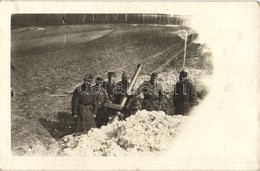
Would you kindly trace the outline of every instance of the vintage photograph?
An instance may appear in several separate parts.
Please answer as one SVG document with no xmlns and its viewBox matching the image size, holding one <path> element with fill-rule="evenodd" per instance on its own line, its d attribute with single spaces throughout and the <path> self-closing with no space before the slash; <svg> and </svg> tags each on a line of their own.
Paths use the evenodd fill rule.
<svg viewBox="0 0 260 171">
<path fill-rule="evenodd" d="M 255 2 L 112 2 L 57 1 L 49 2 L 35 1 L 0 1 L 0 50 L 2 56 L 0 66 L 1 77 L 0 92 L 2 100 L 0 104 L 0 170 L 260 170 L 259 100 L 260 92 L 259 70 L 260 16 L 259 3 Z"/>
<path fill-rule="evenodd" d="M 168 146 L 180 129 L 193 107 L 198 105 L 208 93 L 207 87 L 200 80 L 204 77 L 212 74 L 211 52 L 207 50 L 207 45 L 194 42 L 200 34 L 185 24 L 185 20 L 191 16 L 182 16 L 170 14 L 144 14 L 140 13 L 128 14 L 97 14 L 14 14 L 11 18 L 11 79 L 12 145 L 12 154 L 20 156 L 54 155 L 71 156 L 121 156 L 144 155 L 158 155 L 166 150 Z"/>
</svg>

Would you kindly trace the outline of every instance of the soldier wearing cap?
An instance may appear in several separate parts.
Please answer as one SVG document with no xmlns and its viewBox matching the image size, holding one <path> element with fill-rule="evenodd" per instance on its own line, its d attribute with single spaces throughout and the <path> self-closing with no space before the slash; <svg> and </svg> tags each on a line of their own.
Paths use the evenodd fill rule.
<svg viewBox="0 0 260 171">
<path fill-rule="evenodd" d="M 189 112 L 192 107 L 198 104 L 197 97 L 197 95 L 195 87 L 193 85 L 187 78 L 188 73 L 186 71 L 182 70 L 179 75 L 179 80 L 176 84 L 174 89 L 173 100 L 175 107 L 175 114 L 188 115 Z"/>
<path fill-rule="evenodd" d="M 135 105 L 134 101 L 135 99 L 133 95 L 131 95 L 127 94 L 127 90 L 130 84 L 130 80 L 129 82 L 130 77 L 127 72 L 123 72 L 122 76 L 122 80 L 116 84 L 115 89 L 114 87 L 113 92 L 115 95 L 115 103 L 120 104 L 124 96 L 128 96 L 128 98 L 123 109 L 119 112 L 122 114 L 121 119 L 124 119 L 128 117 L 137 110 L 135 109 Z"/>
<path fill-rule="evenodd" d="M 143 93 L 144 98 L 142 104 L 142 109 L 144 109 L 148 111 L 159 111 L 160 109 L 160 107 L 163 103 L 163 88 L 161 84 L 159 83 L 158 82 L 158 73 L 152 73 L 149 81 L 144 81 L 141 85 L 137 90 L 137 94 L 139 94 Z"/>
<path fill-rule="evenodd" d="M 96 128 L 96 123 L 94 117 L 94 113 L 93 108 L 94 110 L 95 100 L 93 95 L 91 92 L 91 85 L 93 77 L 90 74 L 86 75 L 84 79 L 84 83 L 76 88 L 73 93 L 72 102 L 71 100 L 72 110 L 72 114 L 76 119 L 76 132 L 82 133 L 86 133 L 92 128 Z"/>
<path fill-rule="evenodd" d="M 108 96 L 108 101 L 112 103 L 115 103 L 115 95 L 113 91 L 116 85 L 115 78 L 116 77 L 115 72 L 108 72 L 107 79 L 108 77 L 108 81 L 103 83 L 103 87 L 106 91 Z M 106 108 L 103 110 L 105 110 L 104 112 L 107 118 L 111 117 L 116 115 L 116 111 L 114 109 L 110 108 Z"/>
<path fill-rule="evenodd" d="M 115 103 L 120 104 L 121 101 L 125 95 L 128 95 L 126 94 L 127 90 L 128 86 L 129 88 L 130 83 L 129 78 L 130 80 L 130 76 L 124 71 L 121 78 L 122 80 L 117 83 L 113 90 L 113 94 L 115 94 Z"/>
<path fill-rule="evenodd" d="M 115 80 L 114 82 L 115 76 L 115 72 L 108 72 L 107 78 L 108 76 L 108 81 L 103 83 L 103 87 L 104 87 L 108 95 L 110 101 L 113 102 L 115 99 L 114 95 L 113 90 L 116 85 Z"/>
<path fill-rule="evenodd" d="M 103 107 L 104 102 L 109 99 L 106 91 L 103 87 L 104 81 L 101 77 L 97 77 L 95 83 L 96 83 L 95 85 L 91 87 L 91 92 L 94 96 L 95 101 L 94 112 L 96 115 L 95 120 L 98 128 L 100 128 L 102 126 L 107 124 L 108 122 L 108 118 L 106 114 L 105 113 L 105 107 Z"/>
</svg>

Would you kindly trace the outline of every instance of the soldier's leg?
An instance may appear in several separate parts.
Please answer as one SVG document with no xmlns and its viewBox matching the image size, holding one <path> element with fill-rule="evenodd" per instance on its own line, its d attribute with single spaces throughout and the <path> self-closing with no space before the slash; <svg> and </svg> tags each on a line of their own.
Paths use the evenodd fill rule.
<svg viewBox="0 0 260 171">
<path fill-rule="evenodd" d="M 176 105 L 176 110 L 175 110 L 177 115 L 187 115 L 189 111 L 190 107 L 189 107 L 188 103 L 185 102 L 181 102 Z"/>
<path fill-rule="evenodd" d="M 109 122 L 109 114 L 107 114 L 107 110 L 105 111 L 104 111 L 103 115 L 104 113 L 104 125 L 107 125 Z"/>
<path fill-rule="evenodd" d="M 184 102 L 184 107 L 183 112 L 184 116 L 187 116 L 189 114 L 190 110 L 190 106 L 188 102 L 186 102 L 185 104 Z"/>
<path fill-rule="evenodd" d="M 143 100 L 142 103 L 141 107 L 142 105 L 142 110 L 146 110 L 149 111 L 148 106 L 149 108 L 149 104 L 147 100 Z"/>
<path fill-rule="evenodd" d="M 76 119 L 75 118 L 76 122 L 76 133 L 80 133 L 81 131 L 81 125 L 82 119 L 79 113 Z"/>
<path fill-rule="evenodd" d="M 105 112 L 105 110 L 106 112 L 105 107 L 101 107 L 98 111 L 100 116 L 100 127 L 104 125 L 108 125 L 107 124 L 109 120 Z"/>
<path fill-rule="evenodd" d="M 161 108 L 158 101 L 154 101 L 153 103 L 153 107 L 155 111 L 160 111 L 161 109 Z"/>
<path fill-rule="evenodd" d="M 160 111 L 160 104 L 159 106 L 158 101 L 149 101 L 148 108 L 147 106 L 147 111 Z"/>
<path fill-rule="evenodd" d="M 102 121 L 101 116 L 98 108 L 97 110 L 96 117 L 94 118 L 98 129 L 99 128 L 101 127 L 101 119 Z"/>
<path fill-rule="evenodd" d="M 103 107 L 99 107 L 101 108 L 98 108 L 96 118 L 95 119 L 97 127 L 99 128 L 104 125 L 106 125 L 108 121 L 106 121 L 106 117 L 104 112 L 104 108 Z"/>
<path fill-rule="evenodd" d="M 184 112 L 182 107 L 180 106 L 176 106 L 175 111 L 175 115 L 184 115 Z"/>
<path fill-rule="evenodd" d="M 94 117 L 93 113 L 90 106 L 86 106 L 85 109 L 86 113 L 85 117 L 86 115 L 85 119 L 86 131 L 88 131 L 92 128 L 96 128 L 97 127 Z"/>
<path fill-rule="evenodd" d="M 175 115 L 181 115 L 179 114 L 183 115 L 183 110 L 182 112 L 181 104 L 180 103 L 176 103 L 175 106 Z"/>
<path fill-rule="evenodd" d="M 79 113 L 81 118 L 81 125 L 80 123 L 81 127 L 81 131 L 84 133 L 87 132 L 86 123 L 86 112 L 85 108 L 87 108 L 85 106 L 81 105 L 79 109 Z"/>
</svg>

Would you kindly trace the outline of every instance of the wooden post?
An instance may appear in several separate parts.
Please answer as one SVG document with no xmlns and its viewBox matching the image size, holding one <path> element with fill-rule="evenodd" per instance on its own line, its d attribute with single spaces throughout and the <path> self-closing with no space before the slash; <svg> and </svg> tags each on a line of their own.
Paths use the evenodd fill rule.
<svg viewBox="0 0 260 171">
<path fill-rule="evenodd" d="M 185 34 L 185 38 L 184 51 L 184 58 L 183 65 L 183 69 L 185 69 L 186 56 L 187 42 L 188 32 L 187 30 Z"/>
</svg>

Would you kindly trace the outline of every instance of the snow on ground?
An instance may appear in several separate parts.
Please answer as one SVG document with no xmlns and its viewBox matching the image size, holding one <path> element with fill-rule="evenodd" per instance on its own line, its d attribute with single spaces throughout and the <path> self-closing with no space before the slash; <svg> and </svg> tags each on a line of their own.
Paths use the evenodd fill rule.
<svg viewBox="0 0 260 171">
<path fill-rule="evenodd" d="M 172 116 L 167 115 L 163 112 L 149 112 L 142 110 L 131 116 L 124 121 L 116 121 L 106 126 L 104 126 L 100 129 L 93 129 L 88 132 L 88 134 L 83 134 L 78 136 L 74 135 L 68 135 L 64 137 L 57 143 L 52 146 L 50 150 L 52 154 L 58 155 L 73 156 L 123 156 L 146 155 L 157 155 L 162 152 L 166 150 L 174 138 L 176 134 L 180 129 L 180 127 L 187 118 L 186 116 L 182 116 L 178 115 Z"/>
</svg>

